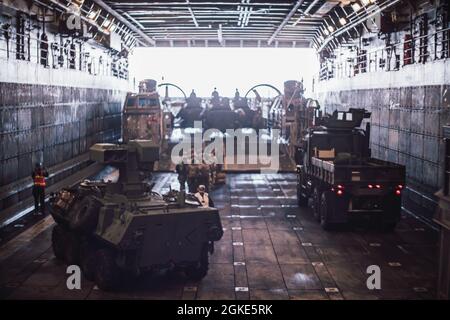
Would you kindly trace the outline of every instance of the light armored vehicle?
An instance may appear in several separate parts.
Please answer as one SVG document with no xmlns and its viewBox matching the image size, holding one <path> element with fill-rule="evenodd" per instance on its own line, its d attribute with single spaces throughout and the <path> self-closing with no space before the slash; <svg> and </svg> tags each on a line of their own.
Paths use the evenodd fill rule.
<svg viewBox="0 0 450 320">
<path fill-rule="evenodd" d="M 189 278 L 200 279 L 207 274 L 209 254 L 213 252 L 214 241 L 219 241 L 224 233 L 217 208 L 202 208 L 192 195 L 172 191 L 164 196 L 152 191 L 152 185 L 146 183 L 146 175 L 152 171 L 153 164 L 158 158 L 159 148 L 150 141 L 134 140 L 125 145 L 103 144 L 95 144 L 90 151 L 92 160 L 119 167 L 120 176 L 117 182 L 95 182 L 85 181 L 76 188 L 62 190 L 51 199 L 51 213 L 57 223 L 53 230 L 52 245 L 56 257 L 64 260 L 69 264 L 79 264 L 86 278 L 94 280 L 101 289 L 107 290 L 116 288 L 125 276 L 137 276 L 146 271 L 182 269 Z"/>
</svg>

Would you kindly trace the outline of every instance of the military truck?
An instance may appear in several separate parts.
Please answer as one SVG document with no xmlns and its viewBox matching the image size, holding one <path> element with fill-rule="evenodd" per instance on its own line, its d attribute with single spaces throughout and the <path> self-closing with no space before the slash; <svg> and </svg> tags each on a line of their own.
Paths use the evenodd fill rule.
<svg viewBox="0 0 450 320">
<path fill-rule="evenodd" d="M 316 111 L 314 126 L 309 129 L 300 146 L 297 159 L 297 198 L 300 206 L 307 206 L 309 198 L 312 198 L 312 205 L 315 218 L 320 222 L 323 228 L 327 230 L 339 224 L 346 223 L 354 218 L 367 217 L 374 219 L 383 230 L 390 231 L 394 229 L 400 217 L 401 209 L 401 199 L 405 183 L 405 167 L 394 163 L 371 158 L 370 141 L 370 123 L 366 122 L 366 130 L 362 129 L 361 125 L 364 119 L 369 119 L 371 114 L 363 109 L 351 109 L 347 112 L 335 111 L 332 115 L 322 116 L 321 111 Z"/>
<path fill-rule="evenodd" d="M 52 232 L 52 245 L 55 256 L 69 264 L 79 264 L 86 278 L 94 280 L 99 288 L 106 290 L 115 289 L 121 284 L 123 277 L 135 277 L 147 271 L 162 270 L 183 270 L 189 278 L 200 279 L 207 274 L 209 254 L 213 252 L 214 242 L 221 239 L 223 232 L 218 210 L 214 208 L 202 208 L 192 195 L 172 191 L 169 195 L 162 196 L 152 190 L 153 186 L 146 182 L 147 177 L 159 155 L 159 147 L 153 141 L 132 140 L 127 145 L 97 144 L 90 149 L 91 160 L 115 166 L 119 169 L 119 178 L 117 183 L 100 181 L 96 182 L 86 181 L 76 188 L 62 190 L 51 198 L 51 213 L 57 223 Z"/>
</svg>

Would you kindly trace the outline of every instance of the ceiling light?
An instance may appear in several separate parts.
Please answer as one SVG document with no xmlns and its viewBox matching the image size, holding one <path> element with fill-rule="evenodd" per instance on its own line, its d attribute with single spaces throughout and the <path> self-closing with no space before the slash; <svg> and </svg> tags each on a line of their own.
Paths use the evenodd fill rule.
<svg viewBox="0 0 450 320">
<path fill-rule="evenodd" d="M 333 26 L 328 26 L 328 31 L 332 33 L 333 31 L 334 33 L 334 29 Z"/>
<path fill-rule="evenodd" d="M 103 23 L 103 27 L 108 28 L 110 25 L 112 21 L 108 19 L 106 19 Z"/>
<path fill-rule="evenodd" d="M 100 12 L 97 10 L 98 11 L 94 10 L 92 11 L 90 11 L 88 15 L 88 18 L 94 20 L 98 14 Z"/>
<path fill-rule="evenodd" d="M 342 17 L 342 18 L 339 19 L 340 24 L 343 26 L 347 24 L 347 20 L 346 19 Z"/>
<path fill-rule="evenodd" d="M 330 33 L 327 29 L 325 29 L 323 30 L 324 34 L 328 36 Z"/>
<path fill-rule="evenodd" d="M 351 5 L 351 6 L 355 12 L 357 12 L 362 8 L 360 4 L 356 2 L 352 4 Z"/>
</svg>

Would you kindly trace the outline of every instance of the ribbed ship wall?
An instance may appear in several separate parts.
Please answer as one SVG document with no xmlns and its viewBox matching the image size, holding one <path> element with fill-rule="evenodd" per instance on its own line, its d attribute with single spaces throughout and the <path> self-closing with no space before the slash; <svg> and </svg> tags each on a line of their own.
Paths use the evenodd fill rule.
<svg viewBox="0 0 450 320">
<path fill-rule="evenodd" d="M 75 157 L 86 152 L 91 145 L 98 142 L 116 142 L 121 136 L 121 110 L 128 87 L 128 81 L 111 76 L 91 75 L 85 72 L 63 69 L 51 69 L 24 61 L 2 60 L 0 74 L 0 187 L 30 175 L 34 162 L 41 161 L 49 167 Z"/>
</svg>

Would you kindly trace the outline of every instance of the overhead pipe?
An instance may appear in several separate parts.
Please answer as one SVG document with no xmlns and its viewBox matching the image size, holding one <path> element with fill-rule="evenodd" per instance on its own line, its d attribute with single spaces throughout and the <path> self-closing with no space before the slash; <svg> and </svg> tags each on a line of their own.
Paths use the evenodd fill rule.
<svg viewBox="0 0 450 320">
<path fill-rule="evenodd" d="M 312 9 L 320 0 L 314 0 L 302 14 L 293 24 L 293 26 L 297 26 L 297 25 L 301 20 L 304 16 L 308 15 L 309 13 Z"/>
<path fill-rule="evenodd" d="M 188 10 L 191 16 L 195 26 L 198 28 L 199 27 L 199 23 L 198 22 L 190 5 L 190 4 L 189 0 L 186 0 L 186 3 L 188 7 Z"/>
<path fill-rule="evenodd" d="M 295 5 L 275 31 L 270 38 L 267 43 L 270 45 L 288 22 L 297 11 L 299 7 L 303 4 L 304 0 L 298 0 Z"/>
</svg>

